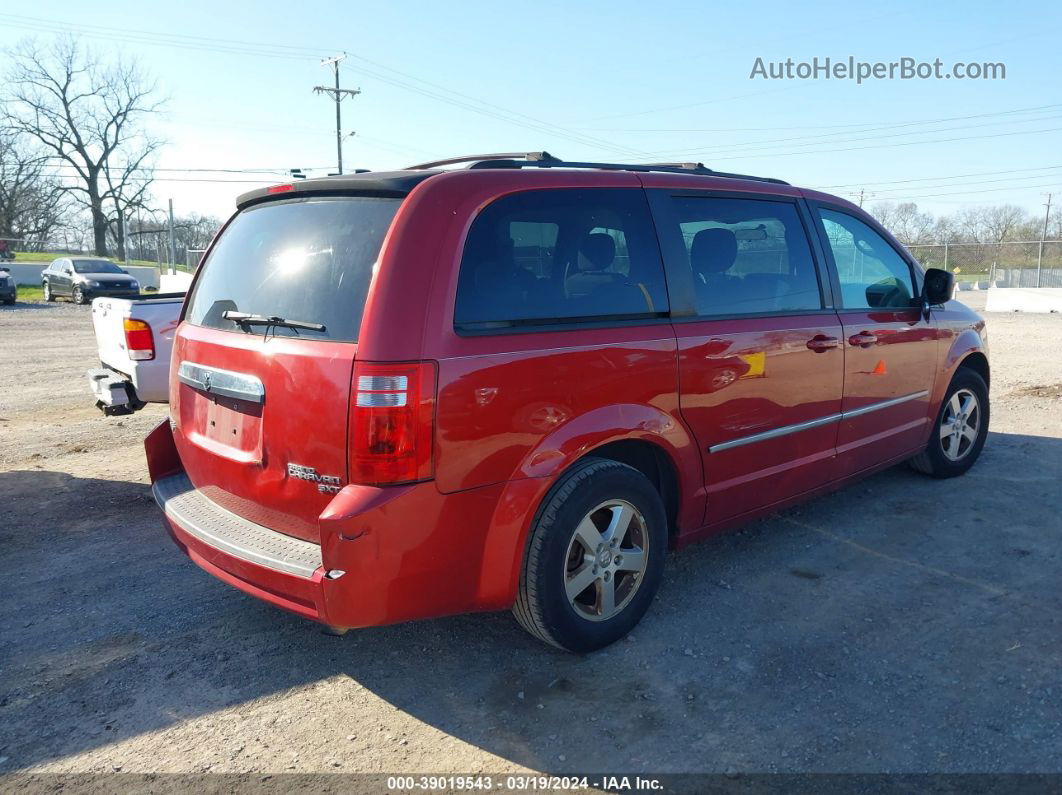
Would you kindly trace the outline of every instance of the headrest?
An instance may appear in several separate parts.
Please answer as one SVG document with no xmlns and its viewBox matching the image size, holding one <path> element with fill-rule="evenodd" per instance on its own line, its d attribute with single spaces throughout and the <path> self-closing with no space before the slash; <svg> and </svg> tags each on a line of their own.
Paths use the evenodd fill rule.
<svg viewBox="0 0 1062 795">
<path fill-rule="evenodd" d="M 586 235 L 580 248 L 580 252 L 588 263 L 584 270 L 603 270 L 609 267 L 613 262 L 616 248 L 614 239 L 607 233 L 598 232 Z"/>
<path fill-rule="evenodd" d="M 694 272 L 701 273 L 721 273 L 727 270 L 734 264 L 737 253 L 737 240 L 735 235 L 731 230 L 720 228 L 708 228 L 700 231 L 694 236 L 690 252 L 690 259 Z"/>
</svg>

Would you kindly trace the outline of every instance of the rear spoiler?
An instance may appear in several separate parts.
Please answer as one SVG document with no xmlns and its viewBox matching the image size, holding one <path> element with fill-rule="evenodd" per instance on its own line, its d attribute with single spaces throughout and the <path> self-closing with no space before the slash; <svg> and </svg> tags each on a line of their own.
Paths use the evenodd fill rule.
<svg viewBox="0 0 1062 795">
<path fill-rule="evenodd" d="M 365 172 L 314 179 L 296 180 L 250 191 L 240 195 L 237 199 L 237 208 L 241 209 L 265 201 L 317 195 L 355 194 L 393 198 L 404 198 L 416 185 L 440 172 L 430 170 L 416 171 L 405 170 L 386 172 Z"/>
</svg>

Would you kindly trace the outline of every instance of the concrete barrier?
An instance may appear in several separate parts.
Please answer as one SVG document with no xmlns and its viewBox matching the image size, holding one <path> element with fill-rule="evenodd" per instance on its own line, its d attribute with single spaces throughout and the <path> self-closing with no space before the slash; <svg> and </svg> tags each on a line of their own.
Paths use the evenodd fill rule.
<svg viewBox="0 0 1062 795">
<path fill-rule="evenodd" d="M 161 279 L 160 292 L 169 293 L 187 292 L 192 280 L 192 274 L 184 272 L 179 272 L 175 274 L 162 274 Z"/>
<path fill-rule="evenodd" d="M 0 266 L 8 269 L 17 284 L 40 285 L 42 281 L 41 275 L 43 270 L 48 267 L 50 261 L 44 262 L 28 262 L 6 263 L 0 264 Z M 136 266 L 125 266 L 118 264 L 141 284 L 141 289 L 150 287 L 156 289 L 160 288 L 160 276 L 159 271 L 156 267 Z"/>
<path fill-rule="evenodd" d="M 1016 311 L 1038 313 L 1055 313 L 1062 312 L 1062 288 L 992 288 L 987 291 L 986 306 L 986 312 L 1012 312 Z"/>
</svg>

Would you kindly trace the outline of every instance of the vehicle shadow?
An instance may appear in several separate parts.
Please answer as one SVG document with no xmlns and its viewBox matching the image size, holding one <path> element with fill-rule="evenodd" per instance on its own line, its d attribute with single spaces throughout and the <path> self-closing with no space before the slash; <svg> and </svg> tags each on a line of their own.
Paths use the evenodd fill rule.
<svg viewBox="0 0 1062 795">
<path fill-rule="evenodd" d="M 0 530 L 2 580 L 0 738 L 6 771 L 90 750 L 235 706 L 317 684 L 305 697 L 321 701 L 293 725 L 256 726 L 271 747 L 286 749 L 285 732 L 311 732 L 343 759 L 345 735 L 383 701 L 410 718 L 511 763 L 543 771 L 985 771 L 987 752 L 1008 770 L 1059 770 L 1062 756 L 1051 728 L 1058 716 L 1058 629 L 1062 616 L 1062 491 L 1062 439 L 992 433 L 980 463 L 961 480 L 933 482 L 899 466 L 842 491 L 669 556 L 667 577 L 655 605 L 631 638 L 594 655 L 568 655 L 531 640 L 507 614 L 463 616 L 326 637 L 313 624 L 269 607 L 209 577 L 180 555 L 166 537 L 144 484 L 77 478 L 57 472 L 19 471 L 0 474 L 0 493 L 14 509 Z"/>
</svg>

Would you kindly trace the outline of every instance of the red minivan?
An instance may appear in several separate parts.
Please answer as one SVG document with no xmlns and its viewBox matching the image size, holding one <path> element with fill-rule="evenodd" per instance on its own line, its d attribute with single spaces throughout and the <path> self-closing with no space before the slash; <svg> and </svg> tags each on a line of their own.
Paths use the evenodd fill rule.
<svg viewBox="0 0 1062 795">
<path fill-rule="evenodd" d="M 171 368 L 170 417 L 145 440 L 153 490 L 175 542 L 203 569 L 253 595 L 339 630 L 466 612 L 512 608 L 521 625 L 546 642 L 579 653 L 622 638 L 645 613 L 660 582 L 668 551 L 903 461 L 937 478 L 962 474 L 976 461 L 987 435 L 989 370 L 983 319 L 953 299 L 950 273 L 924 269 L 873 219 L 848 201 L 774 180 L 715 172 L 701 166 L 574 163 L 535 153 L 453 159 L 402 170 L 302 181 L 246 193 L 198 268 L 176 336 Z"/>
</svg>

